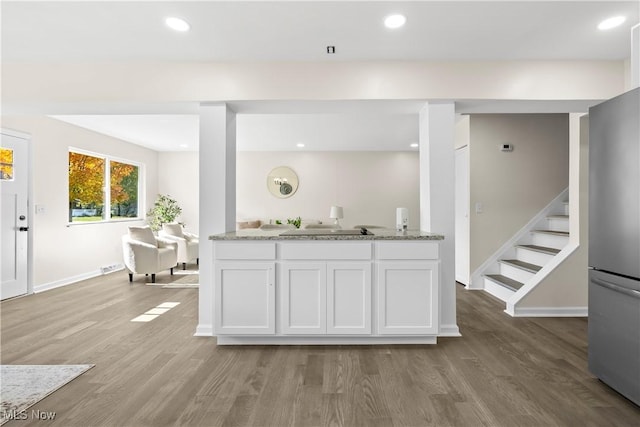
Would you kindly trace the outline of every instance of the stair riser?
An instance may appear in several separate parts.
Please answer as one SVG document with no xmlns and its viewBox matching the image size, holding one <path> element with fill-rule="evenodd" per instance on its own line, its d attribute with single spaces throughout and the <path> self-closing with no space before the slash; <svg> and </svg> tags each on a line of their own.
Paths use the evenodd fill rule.
<svg viewBox="0 0 640 427">
<path fill-rule="evenodd" d="M 548 229 L 556 231 L 564 231 L 569 232 L 569 221 L 568 219 L 564 219 L 550 218 L 552 219 L 547 219 L 548 227 Z"/>
<path fill-rule="evenodd" d="M 525 283 L 534 276 L 534 274 L 524 270 L 506 264 L 500 263 L 500 274 L 501 274 L 522 283 Z"/>
<path fill-rule="evenodd" d="M 522 248 L 516 248 L 516 259 L 533 264 L 543 266 L 553 258 L 553 256 L 543 253 L 536 251 L 529 250 Z"/>
<path fill-rule="evenodd" d="M 534 245 L 559 249 L 563 249 L 568 243 L 568 236 L 560 236 L 547 234 L 537 233 L 532 233 L 532 240 Z"/>
<path fill-rule="evenodd" d="M 505 302 L 509 300 L 509 299 L 515 292 L 496 283 L 490 280 L 485 278 L 484 281 L 484 290 L 499 299 Z"/>
</svg>

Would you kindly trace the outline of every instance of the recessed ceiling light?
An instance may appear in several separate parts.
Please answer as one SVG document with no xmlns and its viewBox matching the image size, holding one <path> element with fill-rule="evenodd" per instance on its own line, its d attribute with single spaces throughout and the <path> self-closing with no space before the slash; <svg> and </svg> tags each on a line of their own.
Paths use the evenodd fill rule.
<svg viewBox="0 0 640 427">
<path fill-rule="evenodd" d="M 598 25 L 598 29 L 602 30 L 606 30 L 614 28 L 621 25 L 621 24 L 625 22 L 626 18 L 625 16 L 615 16 L 617 17 L 612 17 L 607 19 L 603 21 Z"/>
<path fill-rule="evenodd" d="M 173 30 L 183 32 L 189 31 L 190 27 L 190 25 L 184 20 L 180 18 L 174 17 L 167 17 L 165 20 L 166 25 L 173 29 Z"/>
<path fill-rule="evenodd" d="M 298 143 L 295 145 L 299 148 L 304 148 L 305 146 L 306 145 L 302 143 Z"/>
<path fill-rule="evenodd" d="M 418 148 L 419 146 L 419 144 L 417 143 L 411 143 L 410 146 L 412 148 Z"/>
<path fill-rule="evenodd" d="M 188 144 L 180 144 L 179 147 L 184 148 L 188 148 Z"/>
<path fill-rule="evenodd" d="M 394 29 L 402 27 L 406 22 L 406 18 L 404 15 L 398 14 L 393 14 L 395 15 L 390 15 L 385 18 L 384 23 L 387 28 Z"/>
</svg>

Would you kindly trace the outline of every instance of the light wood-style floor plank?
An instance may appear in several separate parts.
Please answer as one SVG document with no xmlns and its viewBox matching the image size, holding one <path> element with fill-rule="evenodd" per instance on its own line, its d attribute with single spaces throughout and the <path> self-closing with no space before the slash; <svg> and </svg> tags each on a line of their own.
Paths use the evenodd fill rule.
<svg viewBox="0 0 640 427">
<path fill-rule="evenodd" d="M 458 321 L 463 338 L 441 338 L 436 346 L 217 346 L 213 338 L 193 337 L 197 321 L 197 289 L 168 289 L 145 285 L 141 276 L 131 286 L 125 273 L 119 272 L 35 295 L 0 302 L 1 338 L 0 357 L 2 364 L 69 364 L 92 363 L 97 366 L 35 405 L 32 409 L 57 412 L 54 421 L 11 421 L 5 426 L 82 426 L 368 426 L 509 426 L 605 426 L 640 427 L 640 409 L 592 376 L 587 369 L 587 320 L 578 318 L 532 319 L 512 318 L 503 313 L 501 303 L 486 294 L 458 288 Z M 130 320 L 167 300 L 181 303 L 150 323 L 134 323 Z M 168 274 L 159 274 L 158 283 L 169 282 Z"/>
</svg>

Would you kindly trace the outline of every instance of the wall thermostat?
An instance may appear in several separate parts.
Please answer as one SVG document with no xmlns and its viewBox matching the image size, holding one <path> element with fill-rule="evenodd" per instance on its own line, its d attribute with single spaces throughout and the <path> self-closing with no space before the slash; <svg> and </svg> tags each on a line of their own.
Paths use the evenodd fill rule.
<svg viewBox="0 0 640 427">
<path fill-rule="evenodd" d="M 513 147 L 514 148 L 512 144 L 501 144 L 500 146 L 500 150 L 504 152 L 509 152 L 513 151 Z"/>
</svg>

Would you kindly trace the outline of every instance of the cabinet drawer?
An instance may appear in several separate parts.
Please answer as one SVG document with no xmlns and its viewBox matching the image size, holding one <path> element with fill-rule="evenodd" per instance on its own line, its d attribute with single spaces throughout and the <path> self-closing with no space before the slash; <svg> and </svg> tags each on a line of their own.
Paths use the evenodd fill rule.
<svg viewBox="0 0 640 427">
<path fill-rule="evenodd" d="M 406 241 L 402 242 L 381 242 L 377 243 L 376 259 L 401 260 L 406 260 L 439 259 L 439 243 L 433 242 L 425 242 Z"/>
<path fill-rule="evenodd" d="M 275 243 L 263 242 L 254 242 L 250 243 L 242 242 L 216 242 L 214 246 L 214 258 L 221 260 L 274 260 L 276 252 Z"/>
<path fill-rule="evenodd" d="M 360 242 L 356 243 L 350 242 L 337 243 L 333 242 L 316 242 L 280 243 L 280 259 L 287 260 L 371 260 L 372 254 L 372 244 L 368 242 Z"/>
</svg>

